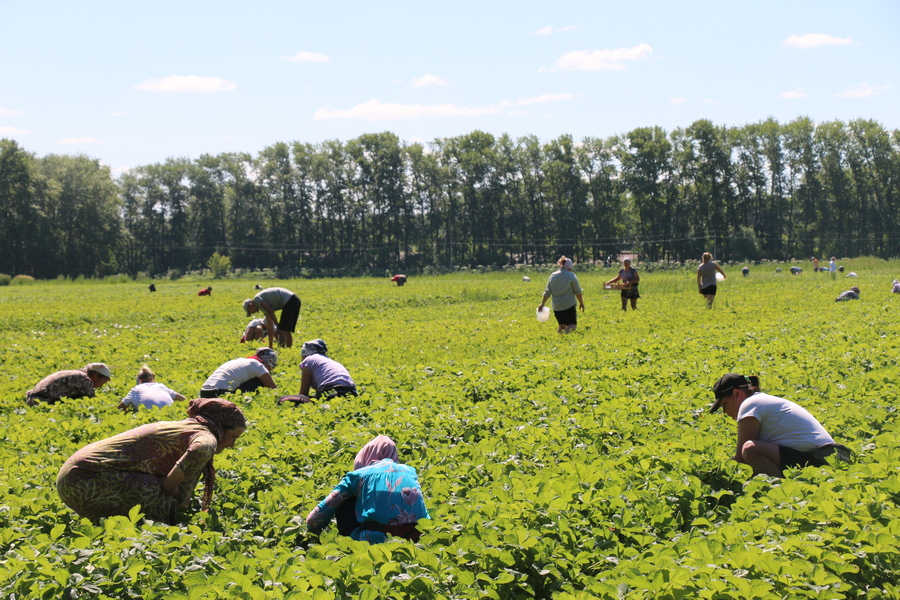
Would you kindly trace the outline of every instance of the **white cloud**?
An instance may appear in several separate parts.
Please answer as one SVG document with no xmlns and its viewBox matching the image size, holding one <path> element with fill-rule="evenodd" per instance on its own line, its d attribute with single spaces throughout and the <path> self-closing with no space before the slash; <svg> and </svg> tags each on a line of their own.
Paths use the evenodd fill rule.
<svg viewBox="0 0 900 600">
<path fill-rule="evenodd" d="M 798 89 L 799 90 L 789 91 L 779 93 L 778 97 L 782 99 L 796 99 L 807 98 L 808 94 Z"/>
<path fill-rule="evenodd" d="M 871 86 L 867 83 L 864 82 L 853 88 L 849 88 L 843 92 L 835 93 L 834 96 L 840 98 L 861 99 L 880 96 L 881 94 L 890 89 L 890 86 Z"/>
<path fill-rule="evenodd" d="M 549 26 L 541 28 L 533 32 L 536 35 L 544 36 L 546 35 L 550 35 L 554 33 L 558 33 L 575 30 L 580 28 L 580 26 L 570 25 L 571 26 L 555 27 Z"/>
<path fill-rule="evenodd" d="M 701 100 L 701 102 L 710 104 L 714 104 L 718 102 L 714 99 L 710 98 L 705 98 Z"/>
<path fill-rule="evenodd" d="M 585 71 L 608 70 L 621 70 L 627 68 L 625 62 L 648 59 L 653 51 L 652 47 L 644 42 L 636 46 L 629 48 L 608 49 L 591 51 L 583 50 L 566 53 L 557 60 L 552 70 L 572 70 Z"/>
<path fill-rule="evenodd" d="M 682 97 L 677 97 L 670 100 L 669 101 L 670 104 L 682 104 L 686 102 L 688 98 Z"/>
<path fill-rule="evenodd" d="M 504 114 L 515 114 L 507 111 L 512 107 L 534 104 L 544 104 L 573 99 L 575 95 L 562 93 L 548 94 L 513 101 L 505 100 L 494 105 L 484 106 L 461 106 L 453 104 L 413 104 L 383 103 L 375 98 L 348 109 L 341 110 L 324 107 L 316 111 L 313 120 L 346 119 L 358 119 L 370 121 L 388 121 L 428 117 L 461 116 L 465 117 Z"/>
<path fill-rule="evenodd" d="M 79 138 L 73 137 L 68 137 L 55 141 L 56 144 L 74 145 L 83 144 L 102 144 L 102 142 L 92 137 L 83 137 Z"/>
<path fill-rule="evenodd" d="M 428 73 L 423 76 L 412 80 L 411 85 L 414 87 L 441 86 L 447 86 L 447 81 L 437 75 Z"/>
<path fill-rule="evenodd" d="M 20 115 L 25 114 L 26 111 L 22 110 L 15 110 L 7 108 L 0 107 L 0 116 L 16 116 Z"/>
<path fill-rule="evenodd" d="M 321 63 L 326 63 L 332 61 L 329 57 L 322 53 L 302 51 L 291 57 L 282 57 L 281 60 L 296 62 Z"/>
<path fill-rule="evenodd" d="M 204 93 L 230 91 L 236 89 L 237 85 L 224 79 L 216 77 L 184 76 L 170 76 L 159 79 L 149 79 L 135 86 L 133 89 L 156 92 L 199 92 Z"/>
<path fill-rule="evenodd" d="M 13 127 L 0 127 L 0 135 L 25 135 L 30 134 L 30 131 L 22 129 L 18 129 Z"/>
<path fill-rule="evenodd" d="M 840 38 L 824 34 L 812 34 L 798 35 L 794 34 L 787 38 L 783 41 L 783 45 L 799 48 L 811 48 L 828 45 L 847 45 L 853 43 L 851 38 Z"/>
</svg>

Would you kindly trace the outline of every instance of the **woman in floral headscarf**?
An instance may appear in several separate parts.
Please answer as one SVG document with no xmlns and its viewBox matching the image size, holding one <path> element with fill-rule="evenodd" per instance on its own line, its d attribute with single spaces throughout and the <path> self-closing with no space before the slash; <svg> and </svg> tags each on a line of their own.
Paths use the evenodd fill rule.
<svg viewBox="0 0 900 600">
<path fill-rule="evenodd" d="M 417 520 L 429 518 L 415 469 L 398 463 L 398 454 L 396 444 L 387 436 L 379 435 L 363 447 L 356 456 L 354 463 L 354 471 L 348 473 L 327 497 L 309 513 L 306 520 L 308 528 L 314 533 L 322 530 L 346 502 L 355 502 L 355 516 L 358 526 L 348 535 L 358 541 L 367 541 L 372 544 L 384 542 L 389 534 L 417 542 L 421 534 L 416 528 Z"/>
<path fill-rule="evenodd" d="M 189 505 L 200 476 L 204 475 L 205 487 L 200 509 L 205 511 L 209 509 L 215 482 L 214 455 L 234 445 L 237 438 L 246 430 L 246 420 L 240 409 L 232 402 L 216 398 L 191 400 L 187 410 L 188 418 L 181 421 L 161 422 L 144 425 L 82 448 L 69 458 L 61 468 L 56 483 L 58 492 L 63 502 L 78 514 L 95 522 L 104 516 L 125 515 L 139 503 L 146 518 L 171 524 L 176 523 L 177 507 Z"/>
</svg>

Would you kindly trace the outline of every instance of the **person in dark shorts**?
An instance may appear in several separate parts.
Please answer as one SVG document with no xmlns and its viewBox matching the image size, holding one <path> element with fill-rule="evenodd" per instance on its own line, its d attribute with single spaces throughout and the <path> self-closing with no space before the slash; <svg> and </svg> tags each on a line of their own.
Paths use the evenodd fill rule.
<svg viewBox="0 0 900 600">
<path fill-rule="evenodd" d="M 840 460 L 849 461 L 850 450 L 836 443 L 820 423 L 806 410 L 797 404 L 788 400 L 760 392 L 758 377 L 729 373 L 720 378 L 713 386 L 715 401 L 709 412 L 714 413 L 721 407 L 726 414 L 738 423 L 737 442 L 734 461 L 751 465 L 754 475 L 761 473 L 781 478 L 786 467 L 826 466 L 826 458 L 835 453 Z"/>
<path fill-rule="evenodd" d="M 702 262 L 697 271 L 697 283 L 699 292 L 706 300 L 707 304 L 707 308 L 711 308 L 715 299 L 717 292 L 717 273 L 725 279 L 725 274 L 722 270 L 712 259 L 711 253 L 705 252 L 702 256 Z"/>
<path fill-rule="evenodd" d="M 277 365 L 277 353 L 269 347 L 263 347 L 257 349 L 255 354 L 249 357 L 235 359 L 222 364 L 204 383 L 199 394 L 201 398 L 216 398 L 232 392 L 251 392 L 261 387 L 273 389 L 278 388 L 270 374 Z"/>
<path fill-rule="evenodd" d="M 266 328 L 270 347 L 273 346 L 276 331 L 280 345 L 286 348 L 292 347 L 292 341 L 301 306 L 301 302 L 298 296 L 290 290 L 278 287 L 264 289 L 251 299 L 247 299 L 242 303 L 248 317 L 261 310 L 266 314 Z M 275 311 L 282 310 L 280 319 L 276 317 Z"/>
<path fill-rule="evenodd" d="M 581 310 L 584 311 L 584 305 L 582 293 L 578 280 L 573 271 L 573 261 L 563 255 L 558 261 L 559 269 L 550 275 L 538 312 L 542 311 L 548 299 L 552 298 L 552 307 L 558 323 L 558 333 L 570 333 L 576 330 L 577 324 L 576 299 Z"/>
<path fill-rule="evenodd" d="M 636 303 L 640 296 L 638 288 L 640 277 L 636 269 L 633 268 L 630 259 L 623 259 L 623 266 L 616 277 L 606 282 L 607 285 L 619 281 L 629 286 L 621 290 L 621 296 L 622 310 L 626 312 L 629 299 L 632 310 L 636 310 Z"/>
<path fill-rule="evenodd" d="M 395 274 L 391 279 L 391 281 L 396 283 L 397 286 L 402 286 L 406 283 L 407 279 L 407 276 L 403 274 Z"/>
</svg>

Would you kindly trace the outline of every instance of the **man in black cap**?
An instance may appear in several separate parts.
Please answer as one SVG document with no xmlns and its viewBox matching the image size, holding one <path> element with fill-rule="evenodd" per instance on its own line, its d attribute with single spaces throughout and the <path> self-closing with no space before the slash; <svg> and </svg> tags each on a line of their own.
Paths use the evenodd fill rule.
<svg viewBox="0 0 900 600">
<path fill-rule="evenodd" d="M 823 466 L 827 464 L 824 458 L 836 452 L 841 460 L 849 460 L 849 450 L 835 442 L 824 428 L 808 411 L 791 401 L 760 392 L 758 377 L 729 373 L 720 378 L 713 387 L 715 401 L 710 410 L 714 413 L 721 407 L 726 414 L 738 423 L 737 443 L 734 460 L 752 466 L 754 474 L 762 473 L 776 477 L 783 477 L 783 470 L 788 467 Z"/>
</svg>

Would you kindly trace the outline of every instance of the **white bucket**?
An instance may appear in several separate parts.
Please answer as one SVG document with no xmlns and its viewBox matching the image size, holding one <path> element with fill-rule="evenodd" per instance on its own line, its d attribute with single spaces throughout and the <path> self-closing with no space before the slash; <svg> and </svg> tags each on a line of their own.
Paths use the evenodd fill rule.
<svg viewBox="0 0 900 600">
<path fill-rule="evenodd" d="M 542 309 L 536 309 L 536 317 L 539 322 L 545 322 L 549 320 L 550 314 L 550 309 L 546 306 Z"/>
</svg>

